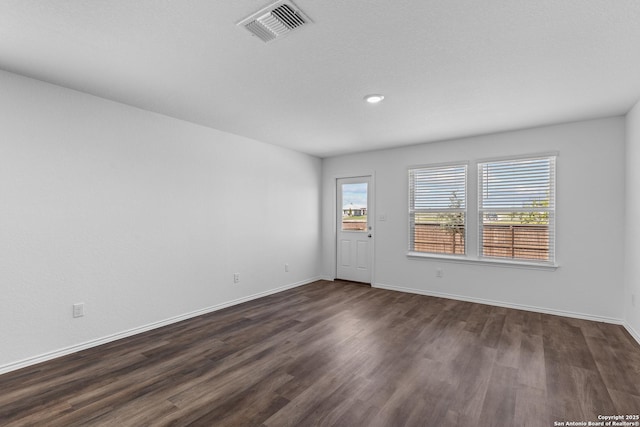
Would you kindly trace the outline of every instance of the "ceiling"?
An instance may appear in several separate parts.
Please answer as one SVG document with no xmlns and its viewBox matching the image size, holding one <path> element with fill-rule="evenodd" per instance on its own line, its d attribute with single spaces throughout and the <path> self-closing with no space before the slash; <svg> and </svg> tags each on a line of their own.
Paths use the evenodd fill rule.
<svg viewBox="0 0 640 427">
<path fill-rule="evenodd" d="M 640 0 L 293 0 L 313 23 L 267 45 L 235 23 L 269 4 L 269 0 L 91 0 L 52 0 L 46 1 L 0 0 L 0 68 L 158 113 L 322 157 L 593 118 L 625 114 L 640 97 Z M 383 93 L 386 99 L 379 105 L 367 105 L 362 98 L 369 93 Z"/>
</svg>

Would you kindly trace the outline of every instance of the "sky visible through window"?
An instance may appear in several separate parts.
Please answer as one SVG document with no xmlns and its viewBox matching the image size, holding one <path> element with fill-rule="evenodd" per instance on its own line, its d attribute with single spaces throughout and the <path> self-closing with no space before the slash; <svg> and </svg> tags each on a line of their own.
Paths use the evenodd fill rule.
<svg viewBox="0 0 640 427">
<path fill-rule="evenodd" d="M 352 207 L 358 208 L 367 207 L 367 183 L 356 183 L 352 184 L 343 184 L 342 189 L 342 199 L 343 209 L 347 208 Z"/>
<path fill-rule="evenodd" d="M 440 210 L 454 207 L 459 208 L 464 208 L 466 204 L 466 166 L 460 165 L 458 166 L 452 166 L 418 169 L 413 172 L 415 177 L 414 186 L 414 207 L 417 209 L 423 209 Z M 453 199 L 457 200 L 457 206 L 451 206 L 456 203 Z"/>
<path fill-rule="evenodd" d="M 499 162 L 486 164 L 483 173 L 482 200 L 484 208 L 508 208 L 531 207 L 533 203 L 549 200 L 550 183 L 549 179 L 551 166 L 548 158 L 512 162 Z M 467 172 L 461 167 L 441 168 L 446 174 L 439 175 L 437 169 L 416 175 L 415 191 L 418 196 L 415 201 L 415 208 L 422 208 L 439 209 L 451 207 L 451 196 L 455 193 L 458 198 L 464 200 L 465 188 L 465 181 L 456 181 L 452 174 L 463 174 Z"/>
<path fill-rule="evenodd" d="M 488 163 L 484 165 L 482 193 L 482 204 L 484 208 L 507 208 L 532 207 L 535 202 L 548 201 L 550 196 L 550 176 L 551 164 L 548 158 L 519 161 Z"/>
</svg>

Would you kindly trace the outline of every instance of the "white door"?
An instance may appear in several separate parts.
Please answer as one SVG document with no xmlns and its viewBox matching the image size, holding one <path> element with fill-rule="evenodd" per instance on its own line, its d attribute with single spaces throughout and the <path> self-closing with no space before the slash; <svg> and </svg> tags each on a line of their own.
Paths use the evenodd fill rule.
<svg viewBox="0 0 640 427">
<path fill-rule="evenodd" d="M 371 177 L 358 177 L 356 178 L 342 178 L 337 180 L 337 242 L 336 277 L 340 279 L 367 283 L 371 283 L 371 258 L 373 231 L 372 229 L 373 219 L 369 194 L 371 185 Z"/>
</svg>

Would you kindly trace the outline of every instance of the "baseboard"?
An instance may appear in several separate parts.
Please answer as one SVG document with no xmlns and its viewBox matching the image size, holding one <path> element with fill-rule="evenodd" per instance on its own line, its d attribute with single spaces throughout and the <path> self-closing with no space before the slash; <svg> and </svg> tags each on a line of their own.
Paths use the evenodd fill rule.
<svg viewBox="0 0 640 427">
<path fill-rule="evenodd" d="M 308 284 L 322 279 L 319 277 L 309 279 L 286 285 L 269 290 L 215 305 L 159 321 L 96 339 L 43 354 L 0 366 L 0 375 L 6 373 L 30 366 L 70 354 L 128 337 L 175 323 L 205 314 L 213 312 L 236 305 L 283 291 Z"/>
<path fill-rule="evenodd" d="M 639 333 L 630 325 L 626 322 L 624 322 L 623 325 L 625 328 L 634 339 L 640 344 L 640 333 Z"/>
<path fill-rule="evenodd" d="M 464 296 L 453 294 L 411 288 L 401 287 L 375 283 L 372 287 L 389 290 L 423 295 L 463 301 L 482 304 L 522 310 L 547 314 L 593 321 L 602 322 L 620 325 L 624 325 L 623 320 L 614 318 L 586 314 L 526 305 L 509 303 L 498 301 Z"/>
</svg>

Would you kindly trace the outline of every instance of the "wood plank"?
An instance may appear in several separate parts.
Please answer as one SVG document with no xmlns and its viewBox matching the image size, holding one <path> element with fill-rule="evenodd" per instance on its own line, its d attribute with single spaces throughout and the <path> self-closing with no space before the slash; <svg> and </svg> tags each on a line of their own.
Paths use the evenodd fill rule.
<svg viewBox="0 0 640 427">
<path fill-rule="evenodd" d="M 515 419 L 516 397 L 518 383 L 517 380 L 518 374 L 517 369 L 503 366 L 496 362 L 493 367 L 488 388 L 486 392 L 478 424 L 484 426 L 495 426 L 516 425 Z"/>
<path fill-rule="evenodd" d="M 524 334 L 521 336 L 520 357 L 518 367 L 518 380 L 519 384 L 528 387 L 536 388 L 541 390 L 546 391 L 546 372 L 544 354 L 544 344 L 543 337 L 538 335 L 532 335 Z"/>
<path fill-rule="evenodd" d="M 553 425 L 553 421 L 551 418 L 547 404 L 547 394 L 545 390 L 537 388 L 519 385 L 516 390 L 515 400 L 514 425 L 525 427 L 544 427 Z"/>
</svg>

